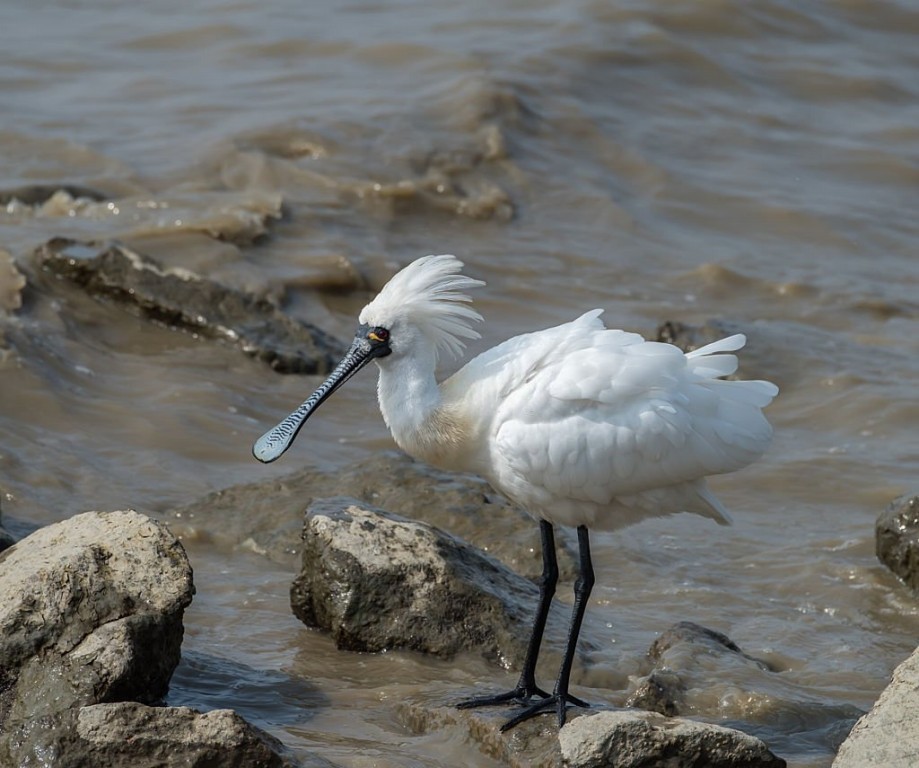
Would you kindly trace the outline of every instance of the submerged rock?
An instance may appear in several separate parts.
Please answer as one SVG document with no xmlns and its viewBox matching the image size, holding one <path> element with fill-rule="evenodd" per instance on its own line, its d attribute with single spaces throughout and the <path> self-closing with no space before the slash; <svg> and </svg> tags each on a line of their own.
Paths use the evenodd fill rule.
<svg viewBox="0 0 919 768">
<path fill-rule="evenodd" d="M 72 710 L 67 717 L 69 728 L 55 732 L 55 739 L 48 741 L 44 754 L 56 768 L 76 768 L 84 766 L 105 766 L 109 768 L 156 768 L 169 765 L 181 765 L 190 768 L 248 768 L 255 765 L 264 768 L 286 768 L 294 766 L 280 742 L 247 722 L 232 710 L 217 710 L 201 713 L 186 707 L 150 707 L 134 702 L 93 704 Z M 329 765 L 324 761 L 315 760 L 308 764 L 317 767 Z"/>
<path fill-rule="evenodd" d="M 163 525 L 133 511 L 104 513 L 92 512 L 40 529 L 0 555 L 0 764 L 22 764 L 36 757 L 67 728 L 65 713 L 82 705 L 129 699 L 155 704 L 165 695 L 172 672 L 178 663 L 183 632 L 182 616 L 193 595 L 192 572 L 182 546 Z"/>
<path fill-rule="evenodd" d="M 412 521 L 346 498 L 315 501 L 308 512 L 303 531 L 302 567 L 291 588 L 291 605 L 296 616 L 308 626 L 329 630 L 339 648 L 354 651 L 377 651 L 400 648 L 448 657 L 463 651 L 473 651 L 507 666 L 517 666 L 523 659 L 537 596 L 535 585 L 468 544 L 425 523 Z"/>
<path fill-rule="evenodd" d="M 116 243 L 102 244 L 82 243 L 64 238 L 55 238 L 35 250 L 34 258 L 40 268 L 81 288 L 90 294 L 113 300 L 146 317 L 189 332 L 234 343 L 247 354 L 265 362 L 280 373 L 328 373 L 344 352 L 344 346 L 318 328 L 294 320 L 266 300 L 225 287 L 187 270 L 164 267 L 149 257 Z"/>
<path fill-rule="evenodd" d="M 485 480 L 473 475 L 443 472 L 413 459 L 399 451 L 384 451 L 334 472 L 309 467 L 279 478 L 222 489 L 168 513 L 169 527 L 181 537 L 204 537 L 216 543 L 254 550 L 279 562 L 288 562 L 300 553 L 302 546 L 303 512 L 314 499 L 347 496 L 441 528 L 479 548 L 527 578 L 538 578 L 542 568 L 540 535 L 535 521 L 494 491 Z M 575 576 L 575 551 L 570 530 L 559 528 L 557 535 L 560 577 L 569 580 Z M 489 525 L 481 524 L 485 516 Z"/>
<path fill-rule="evenodd" d="M 552 716 L 526 721 L 505 735 L 499 729 L 509 714 L 504 707 L 463 710 L 441 704 L 406 703 L 400 706 L 400 717 L 411 730 L 423 733 L 450 728 L 459 729 L 487 756 L 516 768 L 556 768 L 563 765 L 569 768 L 651 768 L 659 766 L 669 768 L 785 768 L 785 761 L 777 757 L 757 738 L 733 729 L 680 718 L 667 718 L 655 713 L 630 710 L 593 712 L 575 709 L 570 710 L 568 723 L 559 731 Z"/>
<path fill-rule="evenodd" d="M 876 554 L 879 560 L 898 576 L 902 581 L 914 591 L 919 592 L 919 494 L 903 496 L 895 499 L 878 518 L 876 524 Z"/>
<path fill-rule="evenodd" d="M 663 633 L 652 643 L 647 655 L 648 659 L 654 666 L 626 702 L 627 706 L 639 708 L 668 716 L 674 716 L 692 711 L 693 707 L 687 707 L 685 700 L 687 691 L 692 685 L 699 657 L 705 657 L 705 665 L 708 669 L 718 659 L 722 660 L 722 666 L 737 663 L 745 665 L 751 664 L 768 672 L 768 665 L 746 654 L 725 635 L 692 622 L 684 621 L 674 625 Z"/>
<path fill-rule="evenodd" d="M 891 681 L 871 710 L 858 721 L 840 748 L 831 768 L 914 768 L 919 760 L 919 649 L 894 670 Z"/>
<path fill-rule="evenodd" d="M 12 188 L 0 190 L 0 205 L 6 206 L 16 201 L 24 205 L 36 206 L 45 203 L 59 193 L 63 193 L 74 199 L 81 198 L 98 202 L 105 199 L 105 194 L 91 188 L 79 185 L 67 184 L 30 184 Z"/>
</svg>

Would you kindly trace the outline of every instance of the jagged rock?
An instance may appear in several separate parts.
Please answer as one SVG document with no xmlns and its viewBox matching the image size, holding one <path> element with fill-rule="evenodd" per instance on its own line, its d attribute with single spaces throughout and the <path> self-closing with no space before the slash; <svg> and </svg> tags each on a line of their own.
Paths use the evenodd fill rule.
<svg viewBox="0 0 919 768">
<path fill-rule="evenodd" d="M 163 525 L 133 511 L 89 512 L 38 530 L 0 554 L 0 764 L 25 764 L 39 756 L 47 744 L 67 728 L 68 712 L 83 705 L 129 699 L 152 704 L 162 699 L 180 656 L 183 612 L 193 596 L 192 572 L 183 548 Z"/>
<path fill-rule="evenodd" d="M 726 635 L 685 620 L 674 625 L 663 633 L 652 643 L 647 655 L 649 661 L 654 665 L 651 671 L 627 700 L 627 706 L 648 710 L 667 716 L 674 716 L 686 712 L 685 697 L 700 655 L 706 657 L 706 663 L 710 664 L 712 658 L 722 657 L 726 663 L 752 664 L 764 671 L 770 671 L 767 664 L 746 654 Z"/>
<path fill-rule="evenodd" d="M 54 238 L 35 250 L 34 259 L 40 268 L 81 288 L 90 294 L 114 300 L 148 318 L 207 337 L 225 340 L 236 344 L 247 354 L 267 363 L 276 371 L 284 373 L 325 373 L 331 370 L 344 352 L 344 346 L 321 330 L 290 318 L 267 300 L 228 288 L 184 269 L 166 268 L 147 256 L 116 243 L 101 244 L 82 243 L 64 238 Z"/>
<path fill-rule="evenodd" d="M 540 576 L 542 564 L 538 527 L 532 518 L 510 504 L 479 477 L 440 471 L 397 451 L 384 451 L 332 473 L 309 467 L 280 478 L 222 489 L 168 513 L 169 527 L 181 537 L 203 537 L 220 544 L 249 548 L 282 563 L 299 555 L 302 545 L 303 512 L 314 499 L 347 496 L 439 527 L 494 556 L 517 573 L 532 579 Z M 561 579 L 572 580 L 576 573 L 574 548 L 571 531 L 561 528 L 557 531 Z M 482 526 L 482 516 L 488 517 L 488 526 Z M 235 513 L 240 509 L 248 510 L 244 516 Z"/>
<path fill-rule="evenodd" d="M 919 649 L 894 670 L 891 681 L 870 711 L 857 722 L 841 746 L 831 768 L 915 768 L 919 755 Z"/>
<path fill-rule="evenodd" d="M 291 588 L 292 611 L 307 625 L 330 631 L 338 647 L 359 652 L 401 648 L 447 657 L 469 649 L 506 665 L 516 666 L 523 658 L 537 596 L 535 585 L 468 544 L 425 523 L 412 521 L 346 498 L 315 501 L 307 515 L 303 532 L 302 568 Z"/>
<path fill-rule="evenodd" d="M 879 517 L 876 523 L 876 552 L 878 559 L 892 571 L 913 590 L 919 592 L 919 494 L 902 496 L 894 500 Z"/>
<path fill-rule="evenodd" d="M 180 765 L 190 768 L 292 768 L 295 764 L 275 738 L 248 723 L 232 710 L 216 710 L 204 713 L 185 707 L 149 707 L 133 701 L 92 705 L 70 710 L 66 719 L 68 727 L 55 730 L 53 739 L 46 742 L 43 754 L 46 764 L 59 768 L 81 768 L 85 766 L 103 766 L 107 768 L 157 768 L 168 765 Z M 308 764 L 317 768 L 330 765 L 318 759 Z"/>
<path fill-rule="evenodd" d="M 614 764 L 618 768 L 649 768 L 654 765 L 670 768 L 785 768 L 786 762 L 772 753 L 762 741 L 742 732 L 715 725 L 683 719 L 666 718 L 656 713 L 632 711 L 606 711 L 576 718 L 562 728 L 558 735 L 563 764 L 572 768 L 600 768 Z"/>
</svg>

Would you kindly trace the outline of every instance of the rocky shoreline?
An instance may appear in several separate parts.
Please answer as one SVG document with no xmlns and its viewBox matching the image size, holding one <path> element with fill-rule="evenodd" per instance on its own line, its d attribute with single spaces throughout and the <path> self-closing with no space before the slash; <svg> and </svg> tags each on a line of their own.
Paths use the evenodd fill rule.
<svg viewBox="0 0 919 768">
<path fill-rule="evenodd" d="M 291 608 L 301 622 L 329 633 L 342 651 L 402 650 L 447 657 L 472 651 L 501 669 L 518 667 L 523 655 L 539 570 L 536 526 L 478 479 L 442 474 L 395 453 L 385 453 L 331 477 L 310 468 L 276 481 L 221 490 L 158 521 L 132 511 L 88 512 L 38 530 L 17 543 L 0 528 L 0 765 L 155 766 L 167 760 L 191 766 L 329 766 L 321 756 L 293 758 L 280 742 L 227 709 L 203 713 L 163 703 L 180 656 L 184 613 L 194 594 L 192 567 L 179 539 L 192 526 L 286 564 L 301 560 L 291 587 Z M 719 714 L 700 712 L 685 699 L 702 664 L 728 678 L 740 668 L 748 679 L 777 677 L 767 662 L 748 655 L 724 634 L 685 621 L 664 632 L 648 650 L 646 673 L 629 696 L 630 709 L 574 711 L 560 733 L 538 720 L 523 724 L 508 737 L 498 732 L 504 713 L 488 710 L 459 711 L 451 699 L 396 704 L 401 722 L 417 733 L 454 728 L 491 758 L 512 766 L 782 766 L 786 763 L 756 737 L 715 723 Z M 121 245 L 54 240 L 36 250 L 30 266 L 51 291 L 84 290 L 125 304 L 129 311 L 235 345 L 280 372 L 327 371 L 339 348 L 319 331 L 289 321 L 269 303 L 169 269 Z M 919 655 L 914 654 L 895 671 L 891 684 L 842 744 L 833 768 L 905 768 L 914 764 L 919 738 L 910 714 L 916 710 Z M 919 496 L 898 499 L 877 523 L 878 556 L 912 589 L 919 589 Z M 690 329 L 668 322 L 659 330 L 662 340 L 696 346 L 724 328 Z M 570 538 L 560 531 L 562 578 L 572 574 Z M 221 508 L 244 505 L 255 514 L 222 516 Z M 545 640 L 550 653 L 563 642 L 551 629 Z M 486 535 L 475 522 L 484 512 L 493 522 Z M 787 707 L 792 710 L 797 691 L 787 686 Z M 860 713 L 843 712 L 836 719 L 854 722 Z M 388 478 L 368 488 L 366 478 Z"/>
<path fill-rule="evenodd" d="M 192 569 L 184 549 L 166 524 L 132 511 L 87 512 L 37 531 L 0 554 L 0 764 L 25 765 L 52 757 L 51 765 L 160 766 L 165 756 L 188 765 L 329 765 L 321 756 L 295 760 L 279 742 L 228 709 L 204 713 L 162 704 L 180 655 L 183 614 L 193 597 Z M 342 650 L 367 652 L 401 649 L 444 656 L 473 651 L 497 665 L 518 666 L 526 643 L 528 611 L 535 594 L 534 584 L 491 555 L 429 523 L 407 519 L 352 497 L 316 498 L 304 516 L 299 570 L 291 587 L 291 609 L 306 625 L 328 631 Z M 537 720 L 518 727 L 511 738 L 500 734 L 501 710 L 459 711 L 451 700 L 400 703 L 398 716 L 415 732 L 459 728 L 486 754 L 509 765 L 555 766 L 646 765 L 691 766 L 785 766 L 762 741 L 741 731 L 685 717 L 684 695 L 698 662 L 720 665 L 725 676 L 738 664 L 764 675 L 775 674 L 766 662 L 747 655 L 724 634 L 684 621 L 661 635 L 648 651 L 649 672 L 627 702 L 632 709 L 575 711 L 557 735 Z M 861 719 L 839 751 L 834 768 L 908 766 L 915 754 L 907 713 L 915 712 L 919 659 L 918 653 L 902 664 L 873 710 Z M 889 519 L 901 520 L 918 507 L 915 497 L 898 501 L 879 522 L 879 530 L 889 531 Z M 386 460 L 407 472 L 411 461 L 393 454 Z M 560 646 L 561 638 L 549 635 L 547 642 Z"/>
</svg>

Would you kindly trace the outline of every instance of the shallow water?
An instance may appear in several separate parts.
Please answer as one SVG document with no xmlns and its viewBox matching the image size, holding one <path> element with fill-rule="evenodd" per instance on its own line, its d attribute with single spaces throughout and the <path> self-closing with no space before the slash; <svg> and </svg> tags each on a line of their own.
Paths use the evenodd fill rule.
<svg viewBox="0 0 919 768">
<path fill-rule="evenodd" d="M 348 339 L 360 307 L 397 267 L 428 252 L 456 252 L 488 287 L 475 298 L 488 323 L 474 352 L 516 333 L 565 321 L 592 307 L 605 307 L 607 323 L 651 335 L 660 321 L 722 319 L 749 333 L 741 372 L 775 380 L 783 392 L 768 412 L 777 434 L 768 456 L 751 468 L 711 483 L 736 520 L 730 529 L 685 515 L 593 537 L 598 578 L 585 631 L 591 649 L 574 680 L 592 702 L 620 705 L 652 639 L 676 620 L 689 619 L 726 633 L 748 653 L 768 660 L 780 673 L 732 686 L 708 679 L 691 693 L 694 708 L 755 726 L 776 752 L 797 766 L 826 766 L 855 710 L 869 707 L 895 665 L 914 649 L 919 626 L 917 603 L 873 557 L 873 519 L 894 496 L 916 489 L 917 451 L 919 126 L 919 12 L 908 2 L 793 3 L 543 2 L 254 3 L 219 0 L 140 6 L 59 2 L 0 8 L 0 191 L 30 184 L 77 184 L 103 193 L 102 202 L 58 196 L 41 205 L 8 202 L 0 211 L 0 241 L 29 281 L 23 292 L 0 254 L 0 479 L 5 524 L 16 534 L 87 509 L 133 508 L 159 514 L 220 488 L 282 475 L 304 462 L 333 471 L 392 445 L 376 409 L 372 374 L 352 381 L 311 423 L 285 461 L 267 468 L 250 459 L 250 442 L 309 393 L 317 379 L 280 376 L 233 348 L 150 324 L 112 305 L 53 287 L 29 270 L 28 251 L 51 237 L 117 238 L 163 261 L 281 301 L 288 312 Z M 199 591 L 187 616 L 185 657 L 172 686 L 171 703 L 235 708 L 292 746 L 349 766 L 469 764 L 471 750 L 456 733 L 411 734 L 393 703 L 489 683 L 496 671 L 477 658 L 445 662 L 399 653 L 366 656 L 337 652 L 328 638 L 299 626 L 286 605 L 292 566 L 213 543 L 205 531 L 187 542 Z M 775 712 L 793 689 L 798 706 Z"/>
</svg>

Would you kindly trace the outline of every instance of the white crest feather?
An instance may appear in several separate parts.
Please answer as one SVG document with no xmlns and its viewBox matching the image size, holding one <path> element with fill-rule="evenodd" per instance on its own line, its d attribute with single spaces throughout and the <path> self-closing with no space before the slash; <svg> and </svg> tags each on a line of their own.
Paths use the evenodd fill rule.
<svg viewBox="0 0 919 768">
<path fill-rule="evenodd" d="M 484 320 L 480 314 L 469 305 L 472 299 L 462 291 L 486 285 L 483 281 L 470 278 L 460 273 L 463 263 L 451 255 L 431 255 L 415 260 L 391 278 L 376 297 L 360 312 L 359 322 L 389 328 L 397 321 L 407 322 L 417 327 L 432 340 L 438 354 L 444 350 L 457 357 L 465 347 L 463 339 L 477 339 L 481 335 L 471 327 L 471 323 Z"/>
</svg>

